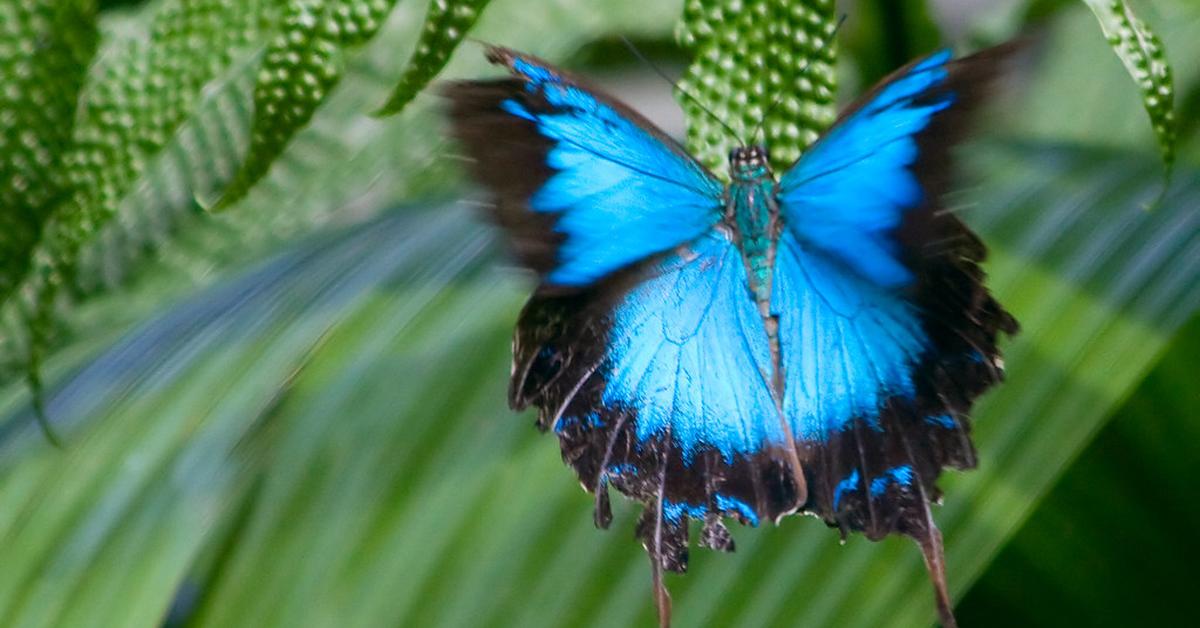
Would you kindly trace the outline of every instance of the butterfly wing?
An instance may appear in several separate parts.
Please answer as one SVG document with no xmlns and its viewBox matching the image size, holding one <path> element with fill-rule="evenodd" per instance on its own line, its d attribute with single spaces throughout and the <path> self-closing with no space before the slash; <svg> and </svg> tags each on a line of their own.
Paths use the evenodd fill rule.
<svg viewBox="0 0 1200 628">
<path fill-rule="evenodd" d="M 732 549 L 732 541 L 720 518 L 725 515 L 752 525 L 795 511 L 802 503 L 782 449 L 788 445 L 768 381 L 772 367 L 764 321 L 748 291 L 745 266 L 729 232 L 716 228 L 697 239 L 578 293 L 535 295 L 522 314 L 514 344 L 513 400 L 539 407 L 539 422 L 558 433 L 565 461 L 574 467 L 586 488 L 597 495 L 596 523 L 606 527 L 611 517 L 606 496 L 609 485 L 649 505 L 637 529 L 648 550 L 667 569 L 682 571 L 686 568 L 689 518 L 704 520 L 702 543 L 711 548 Z"/>
<path fill-rule="evenodd" d="M 781 178 L 778 199 L 786 224 L 778 244 L 772 308 L 779 316 L 781 353 L 786 380 L 784 411 L 810 452 L 806 469 L 810 492 L 806 509 L 845 529 L 862 530 L 875 539 L 896 531 L 916 537 L 924 549 L 946 618 L 949 610 L 941 567 L 941 542 L 927 505 L 939 496 L 935 482 L 942 467 L 969 468 L 976 464 L 966 415 L 976 397 L 1003 377 L 997 335 L 1016 333 L 1017 323 L 989 294 L 979 265 L 986 252 L 980 240 L 939 203 L 950 172 L 950 151 L 1011 48 L 1005 46 L 952 62 L 948 52 L 937 53 L 901 69 L 844 114 L 830 131 Z"/>
<path fill-rule="evenodd" d="M 451 130 L 473 159 L 473 176 L 494 194 L 494 217 L 507 230 L 522 263 L 542 274 L 543 289 L 575 289 L 592 283 L 632 263 L 700 236 L 720 218 L 722 185 L 673 141 L 636 113 L 538 59 L 503 48 L 488 47 L 488 59 L 511 70 L 513 79 L 450 83 L 444 90 L 450 101 Z"/>
</svg>

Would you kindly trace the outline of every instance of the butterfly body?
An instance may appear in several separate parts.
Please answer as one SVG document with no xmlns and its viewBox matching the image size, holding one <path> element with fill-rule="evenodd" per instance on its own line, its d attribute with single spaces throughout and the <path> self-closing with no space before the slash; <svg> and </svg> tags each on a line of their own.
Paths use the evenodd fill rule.
<svg viewBox="0 0 1200 628">
<path fill-rule="evenodd" d="M 940 207 L 953 142 L 1006 52 L 995 49 L 958 62 L 941 52 L 904 67 L 849 110 L 798 162 L 775 177 L 763 146 L 732 150 L 728 184 L 723 184 L 644 118 L 572 76 L 535 58 L 502 48 L 488 48 L 489 59 L 510 69 L 511 79 L 457 82 L 447 87 L 454 133 L 474 158 L 472 174 L 493 196 L 492 216 L 508 235 L 518 259 L 539 275 L 539 284 L 515 326 L 509 403 L 516 409 L 536 407 L 539 426 L 557 434 L 564 459 L 595 498 L 595 523 L 604 528 L 611 522 L 610 487 L 646 505 L 636 529 L 658 571 L 687 569 L 689 518 L 702 521 L 700 545 L 730 551 L 734 545 L 724 519 L 755 525 L 797 512 L 814 514 L 844 531 L 861 531 L 875 540 L 895 531 L 918 539 L 933 577 L 944 622 L 952 622 L 941 561 L 941 541 L 928 506 L 940 496 L 935 482 L 943 467 L 968 468 L 976 464 L 966 415 L 975 397 L 1000 380 L 998 337 L 1018 327 L 983 285 L 983 245 L 959 220 Z"/>
<path fill-rule="evenodd" d="M 732 180 L 726 191 L 728 202 L 726 218 L 736 230 L 738 243 L 747 266 L 751 292 L 761 305 L 769 304 L 771 271 L 775 242 L 778 236 L 779 209 L 775 199 L 777 184 L 769 168 L 765 148 L 756 146 L 732 150 L 730 158 L 730 169 Z"/>
</svg>

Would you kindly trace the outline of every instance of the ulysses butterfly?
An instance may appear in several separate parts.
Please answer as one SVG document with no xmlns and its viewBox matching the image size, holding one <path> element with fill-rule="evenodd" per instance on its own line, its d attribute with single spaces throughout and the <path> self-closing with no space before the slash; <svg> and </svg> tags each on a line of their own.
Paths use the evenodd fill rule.
<svg viewBox="0 0 1200 628">
<path fill-rule="evenodd" d="M 660 623 L 669 623 L 669 598 L 662 583 L 662 570 L 683 572 L 688 560 L 690 519 L 699 520 L 700 546 L 729 551 L 734 545 L 725 518 L 753 526 L 795 513 L 811 513 L 843 531 L 861 531 L 874 541 L 896 531 L 917 539 L 933 581 L 942 624 L 955 624 L 944 576 L 942 542 L 928 506 L 941 497 L 935 482 L 943 466 L 966 470 L 977 464 L 967 414 L 975 398 L 1003 377 L 997 336 L 1016 333 L 1018 325 L 983 285 L 981 240 L 939 202 L 949 180 L 951 150 L 1011 47 L 994 48 L 956 61 L 944 50 L 904 66 L 846 110 L 825 134 L 778 178 L 770 171 L 766 146 L 740 146 L 729 153 L 729 183 L 723 183 L 650 122 L 595 88 L 533 56 L 489 45 L 486 58 L 512 73 L 505 79 L 451 82 L 445 88 L 453 134 L 471 157 L 471 175 L 492 194 L 491 212 L 523 265 L 538 273 L 539 283 L 515 326 L 509 405 L 538 408 L 538 426 L 558 435 L 563 458 L 595 497 L 594 518 L 600 528 L 611 524 L 610 486 L 645 505 L 636 529 L 651 558 Z"/>
</svg>

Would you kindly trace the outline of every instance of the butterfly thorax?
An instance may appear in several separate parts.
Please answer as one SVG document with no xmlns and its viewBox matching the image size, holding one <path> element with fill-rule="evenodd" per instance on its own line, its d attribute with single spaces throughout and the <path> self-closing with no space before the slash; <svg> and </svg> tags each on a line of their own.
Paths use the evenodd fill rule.
<svg viewBox="0 0 1200 628">
<path fill-rule="evenodd" d="M 774 262 L 774 246 L 777 235 L 778 207 L 775 198 L 777 186 L 769 167 L 765 148 L 756 146 L 735 148 L 730 154 L 730 172 L 732 181 L 727 189 L 726 218 L 736 232 L 738 241 L 747 269 L 752 291 L 759 302 L 764 305 L 769 302 L 771 270 Z"/>
</svg>

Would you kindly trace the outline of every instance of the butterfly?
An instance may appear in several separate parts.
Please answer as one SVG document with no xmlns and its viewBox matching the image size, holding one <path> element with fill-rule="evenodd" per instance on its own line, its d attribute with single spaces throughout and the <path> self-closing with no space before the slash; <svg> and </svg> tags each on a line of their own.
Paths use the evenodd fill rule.
<svg viewBox="0 0 1200 628">
<path fill-rule="evenodd" d="M 797 162 L 776 178 L 765 146 L 739 146 L 729 153 L 729 182 L 721 181 L 654 125 L 610 96 L 538 58 L 501 47 L 487 46 L 487 59 L 509 70 L 509 78 L 446 83 L 451 132 L 470 157 L 469 174 L 491 194 L 490 215 L 502 229 L 520 263 L 538 274 L 539 283 L 515 325 L 509 404 L 515 409 L 537 408 L 539 427 L 557 434 L 563 457 L 595 499 L 594 522 L 604 529 L 611 523 L 610 487 L 645 505 L 635 530 L 650 556 L 660 623 L 669 624 L 670 607 L 662 572 L 687 570 L 690 520 L 698 520 L 702 547 L 730 551 L 735 547 L 725 520 L 755 526 L 796 513 L 813 514 L 845 533 L 858 530 L 874 541 L 895 532 L 917 539 L 930 572 L 943 625 L 955 625 L 944 575 L 942 540 L 930 512 L 942 468 L 969 469 L 977 464 L 967 415 L 976 397 L 1003 378 L 999 336 L 1016 334 L 1019 325 L 984 286 L 984 245 L 940 200 L 950 181 L 951 151 L 1012 49 L 1004 46 L 955 61 L 943 50 L 902 67 L 848 109 Z"/>
</svg>

